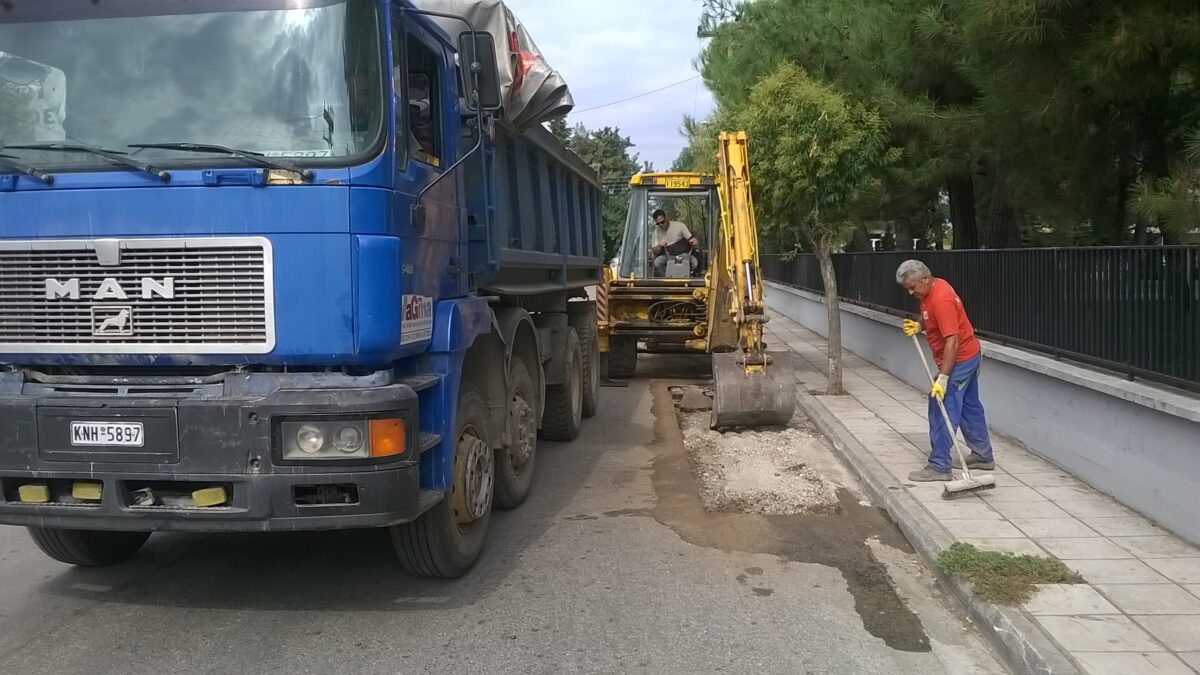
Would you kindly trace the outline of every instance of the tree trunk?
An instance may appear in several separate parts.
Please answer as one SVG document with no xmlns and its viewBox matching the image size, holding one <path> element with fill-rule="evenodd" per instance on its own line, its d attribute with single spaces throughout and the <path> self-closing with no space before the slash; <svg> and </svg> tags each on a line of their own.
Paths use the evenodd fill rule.
<svg viewBox="0 0 1200 675">
<path fill-rule="evenodd" d="M 990 185 L 986 221 L 980 238 L 984 248 L 995 249 L 1014 248 L 1020 246 L 1020 238 L 1017 212 L 1012 203 L 1003 170 L 998 166 L 993 164 L 987 181 Z"/>
<path fill-rule="evenodd" d="M 895 249 L 901 251 L 910 251 L 914 250 L 913 235 L 915 228 L 912 217 L 904 216 L 897 219 L 896 224 L 896 238 Z"/>
<path fill-rule="evenodd" d="M 953 228 L 953 239 L 952 244 L 954 249 L 972 249 L 978 247 L 978 240 L 976 216 L 976 206 L 973 176 L 967 171 L 948 177 L 946 183 L 950 206 L 950 215 Z"/>
<path fill-rule="evenodd" d="M 856 252 L 875 252 L 871 245 L 870 236 L 865 222 L 859 222 L 855 227 L 853 234 L 854 247 Z"/>
<path fill-rule="evenodd" d="M 814 246 L 824 285 L 828 327 L 827 334 L 827 394 L 838 395 L 844 393 L 842 381 L 842 355 L 840 321 L 840 307 L 836 277 L 833 269 L 831 246 L 829 240 L 823 237 L 818 240 Z"/>
</svg>

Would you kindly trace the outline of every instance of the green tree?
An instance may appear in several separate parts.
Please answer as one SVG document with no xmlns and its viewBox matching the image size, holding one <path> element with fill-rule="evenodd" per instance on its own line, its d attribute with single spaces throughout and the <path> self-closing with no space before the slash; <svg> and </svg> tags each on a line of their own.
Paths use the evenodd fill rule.
<svg viewBox="0 0 1200 675">
<path fill-rule="evenodd" d="M 844 244 L 852 229 L 851 221 L 862 216 L 864 206 L 873 203 L 880 170 L 896 159 L 897 153 L 888 149 L 886 127 L 880 115 L 819 82 L 795 65 L 785 63 L 752 87 L 746 101 L 732 116 L 749 133 L 752 176 L 761 232 L 793 252 L 806 242 L 818 259 L 824 284 L 828 317 L 828 394 L 842 394 L 840 315 L 837 286 L 832 263 L 832 253 Z"/>
</svg>

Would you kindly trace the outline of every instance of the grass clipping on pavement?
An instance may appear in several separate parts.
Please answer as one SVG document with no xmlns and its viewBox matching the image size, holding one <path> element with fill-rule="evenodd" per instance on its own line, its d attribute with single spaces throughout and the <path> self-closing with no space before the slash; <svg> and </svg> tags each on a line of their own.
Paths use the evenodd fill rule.
<svg viewBox="0 0 1200 675">
<path fill-rule="evenodd" d="M 1011 606 L 1020 604 L 1032 597 L 1038 584 L 1069 584 L 1082 583 L 1083 579 L 1059 560 L 1036 556 L 988 551 L 982 551 L 970 544 L 957 542 L 940 553 L 936 561 L 939 568 L 946 572 L 971 583 L 976 594 L 989 601 Z"/>
</svg>

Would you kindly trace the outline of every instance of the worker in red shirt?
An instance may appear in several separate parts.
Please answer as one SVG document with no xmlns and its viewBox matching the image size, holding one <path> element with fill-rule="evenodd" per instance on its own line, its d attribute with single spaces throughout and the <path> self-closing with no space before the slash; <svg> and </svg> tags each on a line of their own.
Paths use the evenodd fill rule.
<svg viewBox="0 0 1200 675">
<path fill-rule="evenodd" d="M 928 267 L 918 260 L 907 260 L 897 269 L 896 280 L 911 295 L 920 301 L 921 316 L 919 321 L 905 320 L 902 326 L 905 335 L 912 336 L 924 330 L 939 371 L 930 393 L 929 410 L 931 453 L 926 467 L 909 474 L 909 481 L 952 481 L 951 467 L 959 468 L 957 459 L 951 460 L 953 440 L 947 429 L 935 399 L 941 400 L 956 431 L 960 428 L 971 453 L 966 459 L 969 469 L 994 470 L 994 459 L 984 409 L 979 399 L 978 379 L 981 360 L 981 347 L 959 297 L 947 281 L 933 277 Z"/>
</svg>

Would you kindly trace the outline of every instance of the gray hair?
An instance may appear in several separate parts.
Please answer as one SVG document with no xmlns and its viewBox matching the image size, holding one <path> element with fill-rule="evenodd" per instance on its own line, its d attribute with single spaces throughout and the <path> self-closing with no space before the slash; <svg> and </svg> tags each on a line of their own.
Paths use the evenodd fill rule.
<svg viewBox="0 0 1200 675">
<path fill-rule="evenodd" d="M 903 262 L 898 268 L 896 274 L 896 280 L 898 284 L 904 284 L 907 279 L 915 277 L 919 279 L 932 276 L 930 269 L 920 260 L 910 259 Z"/>
</svg>

